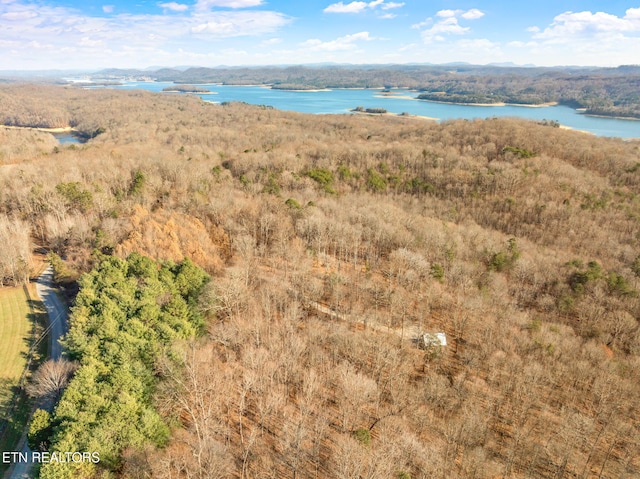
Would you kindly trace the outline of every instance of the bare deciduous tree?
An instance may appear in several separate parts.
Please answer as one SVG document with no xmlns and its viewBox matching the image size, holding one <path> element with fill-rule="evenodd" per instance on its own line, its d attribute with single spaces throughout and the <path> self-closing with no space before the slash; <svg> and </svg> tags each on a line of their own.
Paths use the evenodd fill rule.
<svg viewBox="0 0 640 479">
<path fill-rule="evenodd" d="M 78 367 L 77 363 L 69 361 L 65 359 L 59 359 L 57 360 L 48 360 L 39 367 L 34 374 L 31 381 L 26 387 L 27 392 L 31 397 L 56 401 L 60 396 L 72 376 Z"/>
</svg>

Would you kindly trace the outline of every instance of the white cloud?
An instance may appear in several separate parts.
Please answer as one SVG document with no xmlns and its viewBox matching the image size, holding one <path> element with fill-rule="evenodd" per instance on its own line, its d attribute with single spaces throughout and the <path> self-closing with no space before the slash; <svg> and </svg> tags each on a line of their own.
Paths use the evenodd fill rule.
<svg viewBox="0 0 640 479">
<path fill-rule="evenodd" d="M 482 11 L 474 8 L 466 11 L 458 9 L 454 10 L 449 9 L 441 10 L 436 13 L 436 16 L 443 18 L 459 17 L 463 18 L 467 20 L 473 20 L 481 18 L 485 15 Z"/>
<path fill-rule="evenodd" d="M 463 26 L 459 24 L 459 18 L 466 20 L 475 20 L 484 16 L 484 13 L 477 9 L 473 9 L 465 11 L 458 9 L 454 10 L 448 9 L 437 11 L 436 16 L 440 18 L 434 23 L 431 18 L 417 24 L 411 26 L 415 29 L 421 29 L 430 25 L 430 28 L 421 31 L 422 40 L 426 43 L 441 42 L 445 40 L 448 35 L 464 35 L 471 31 L 470 27 Z"/>
<path fill-rule="evenodd" d="M 263 2 L 263 0 L 198 0 L 195 6 L 197 10 L 208 10 L 214 7 L 224 7 L 236 9 L 243 8 L 247 8 L 261 5 Z"/>
<path fill-rule="evenodd" d="M 323 42 L 318 39 L 310 39 L 300 44 L 301 47 L 309 49 L 311 51 L 330 51 L 328 52 L 353 50 L 357 48 L 356 42 L 361 41 L 371 41 L 376 39 L 370 36 L 368 32 L 359 32 L 359 33 L 343 36 L 331 41 Z"/>
<path fill-rule="evenodd" d="M 167 3 L 162 3 L 158 4 L 158 6 L 164 9 L 172 11 L 179 12 L 185 11 L 189 9 L 189 6 L 185 4 L 180 4 L 176 2 L 169 2 Z"/>
<path fill-rule="evenodd" d="M 456 38 L 451 41 L 440 43 L 437 48 L 426 47 L 421 53 L 415 52 L 409 53 L 413 56 L 420 54 L 424 61 L 436 63 L 445 63 L 455 61 L 472 63 L 473 64 L 484 64 L 514 60 L 506 55 L 502 48 L 501 44 L 486 38 Z"/>
<path fill-rule="evenodd" d="M 346 4 L 341 1 L 327 6 L 323 11 L 326 13 L 359 13 L 368 9 L 375 10 L 378 6 L 383 10 L 398 8 L 404 6 L 404 3 L 392 2 L 386 2 L 383 0 L 375 0 L 370 2 L 358 1 L 354 1 Z"/>
<path fill-rule="evenodd" d="M 422 28 L 430 25 L 433 24 L 433 20 L 431 18 L 427 18 L 427 19 L 423 21 L 416 24 L 411 25 L 411 28 L 414 29 L 420 29 Z"/>
<path fill-rule="evenodd" d="M 37 17 L 37 13 L 33 11 L 10 11 L 12 12 L 7 12 L 0 15 L 0 19 L 1 18 L 12 21 L 18 20 L 26 20 L 32 18 Z"/>
<path fill-rule="evenodd" d="M 446 35 L 461 35 L 470 31 L 470 27 L 463 27 L 458 24 L 458 20 L 454 17 L 450 17 L 439 21 L 432 26 L 432 27 L 421 32 L 421 35 L 425 43 L 431 43 L 435 41 L 444 41 Z"/>
<path fill-rule="evenodd" d="M 228 21 L 220 20 L 213 20 L 193 26 L 190 30 L 193 33 L 200 34 L 205 33 L 209 34 L 213 36 L 222 36 L 226 37 L 230 36 L 234 36 L 234 23 Z"/>
<path fill-rule="evenodd" d="M 93 40 L 89 37 L 88 36 L 86 37 L 82 37 L 78 45 L 81 46 L 95 47 L 99 46 L 103 44 L 103 42 L 99 40 Z"/>
<path fill-rule="evenodd" d="M 415 49 L 417 45 L 416 43 L 411 43 L 398 48 L 398 51 L 404 52 L 405 51 L 409 51 Z"/>
<path fill-rule="evenodd" d="M 341 38 L 346 39 L 346 40 L 351 42 L 352 41 L 360 40 L 369 41 L 376 39 L 372 37 L 371 37 L 368 32 L 364 31 L 366 32 L 361 32 L 343 37 Z"/>
<path fill-rule="evenodd" d="M 225 56 L 230 57 L 246 56 L 249 53 L 243 50 L 239 50 L 234 48 L 229 48 L 227 49 L 222 49 L 220 53 Z"/>
<path fill-rule="evenodd" d="M 35 40 L 30 42 L 26 45 L 30 48 L 35 49 L 47 50 L 51 50 L 55 48 L 52 44 L 43 44 Z"/>
<path fill-rule="evenodd" d="M 358 13 L 362 11 L 369 5 L 365 2 L 359 1 L 355 1 L 345 5 L 342 1 L 335 4 L 330 5 L 324 9 L 324 13 Z"/>
<path fill-rule="evenodd" d="M 399 8 L 403 7 L 406 4 L 403 2 L 386 2 L 381 5 L 381 8 L 384 10 Z"/>
<path fill-rule="evenodd" d="M 270 38 L 261 42 L 261 46 L 270 46 L 282 43 L 282 39 L 280 38 Z"/>
<path fill-rule="evenodd" d="M 470 27 L 463 27 L 459 25 L 457 19 L 451 18 L 437 23 L 435 26 L 430 29 L 429 35 L 435 34 L 451 34 L 460 35 L 466 33 L 470 31 Z"/>
<path fill-rule="evenodd" d="M 454 17 L 462 13 L 462 10 L 453 10 L 447 9 L 449 10 L 441 10 L 436 13 L 436 16 L 444 18 L 449 18 Z"/>
<path fill-rule="evenodd" d="M 103 12 L 108 13 L 112 13 L 114 10 L 114 5 L 103 5 L 102 8 Z"/>
<path fill-rule="evenodd" d="M 507 46 L 518 48 L 530 47 L 534 47 L 538 46 L 538 43 L 534 41 L 525 42 L 521 41 L 512 41 L 507 43 Z"/>
<path fill-rule="evenodd" d="M 0 0 L 0 46 L 9 46 L 0 50 L 0 64 L 4 68 L 45 68 L 69 66 L 82 66 L 88 68 L 107 66 L 142 66 L 156 57 L 159 62 L 173 54 L 175 64 L 180 64 L 178 46 L 197 52 L 206 51 L 210 46 L 208 42 L 231 38 L 255 36 L 272 34 L 290 22 L 291 18 L 279 12 L 263 10 L 197 12 L 178 16 L 166 14 L 115 14 L 107 16 L 90 16 L 76 9 L 31 3 L 26 0 L 17 0 L 9 3 L 5 0 Z M 36 54 L 45 45 L 50 45 L 52 49 L 48 57 Z"/>
<path fill-rule="evenodd" d="M 189 24 L 194 20 L 198 22 L 190 27 L 190 31 L 197 34 L 217 38 L 222 38 L 242 36 L 255 36 L 273 32 L 288 23 L 289 19 L 282 14 L 276 12 L 264 11 L 245 11 L 243 12 L 217 12 L 206 15 L 197 15 L 190 19 Z"/>
<path fill-rule="evenodd" d="M 552 39 L 575 38 L 576 36 L 593 37 L 604 34 L 617 33 L 617 34 L 630 33 L 640 33 L 640 8 L 631 8 L 626 11 L 624 17 L 619 17 L 615 15 L 603 12 L 599 12 L 593 13 L 589 11 L 577 12 L 565 12 L 556 16 L 551 24 L 542 31 L 537 32 L 533 37 L 540 39 Z"/>
<path fill-rule="evenodd" d="M 474 8 L 467 11 L 461 14 L 461 17 L 468 20 L 473 20 L 478 19 L 484 16 L 483 12 L 479 10 Z"/>
<path fill-rule="evenodd" d="M 555 16 L 550 24 L 545 27 L 532 26 L 526 29 L 531 35 L 531 41 L 511 42 L 508 45 L 519 50 L 518 56 L 526 56 L 528 62 L 544 65 L 561 65 L 565 64 L 612 66 L 628 63 L 638 63 L 638 52 L 640 52 L 640 8 L 628 8 L 624 15 L 620 16 L 600 11 L 565 12 Z"/>
</svg>

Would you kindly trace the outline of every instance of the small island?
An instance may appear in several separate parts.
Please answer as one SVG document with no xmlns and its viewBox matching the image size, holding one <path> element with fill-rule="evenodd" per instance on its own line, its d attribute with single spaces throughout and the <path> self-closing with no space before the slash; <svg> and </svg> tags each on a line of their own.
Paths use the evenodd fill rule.
<svg viewBox="0 0 640 479">
<path fill-rule="evenodd" d="M 174 85 L 163 88 L 161 92 L 184 93 L 210 94 L 213 93 L 210 90 L 192 85 L 188 85 L 184 84 L 185 85 Z"/>
<path fill-rule="evenodd" d="M 378 114 L 384 114 L 388 113 L 386 109 L 382 108 L 365 108 L 361 106 L 358 106 L 350 111 L 357 113 Z"/>
<path fill-rule="evenodd" d="M 320 87 L 316 85 L 312 84 L 286 83 L 277 83 L 270 86 L 271 89 L 276 90 L 280 90 L 296 92 L 310 92 L 331 91 L 330 89 L 324 86 Z"/>
</svg>

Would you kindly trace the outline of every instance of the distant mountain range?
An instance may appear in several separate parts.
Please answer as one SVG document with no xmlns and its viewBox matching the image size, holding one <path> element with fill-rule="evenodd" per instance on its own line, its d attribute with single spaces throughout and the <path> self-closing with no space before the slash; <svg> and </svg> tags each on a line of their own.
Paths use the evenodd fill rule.
<svg viewBox="0 0 640 479">
<path fill-rule="evenodd" d="M 472 73 L 483 75 L 520 74 L 528 76 L 535 73 L 552 72 L 574 72 L 578 71 L 584 74 L 618 75 L 625 74 L 640 74 L 640 65 L 624 65 L 614 68 L 570 66 L 540 67 L 532 64 L 518 65 L 510 62 L 476 65 L 463 62 L 454 62 L 445 64 L 416 63 L 412 64 L 367 64 L 359 65 L 322 63 L 324 64 L 232 67 L 225 66 L 211 67 L 188 66 L 178 67 L 153 67 L 142 69 L 128 69 L 110 68 L 94 72 L 92 76 L 103 77 L 117 77 L 150 76 L 158 80 L 163 79 L 169 81 L 181 81 L 181 77 L 219 77 L 228 74 L 235 77 L 240 72 L 255 72 L 273 73 L 292 72 L 296 71 L 311 74 L 331 70 L 354 70 L 374 72 L 388 71 L 395 72 L 407 72 L 436 73 L 442 71 L 450 71 L 453 66 L 457 72 Z"/>
<path fill-rule="evenodd" d="M 219 76 L 225 72 L 255 71 L 274 72 L 293 69 L 300 69 L 309 71 L 329 69 L 348 70 L 375 70 L 436 72 L 443 69 L 450 70 L 452 66 L 465 72 L 472 72 L 479 74 L 511 74 L 518 73 L 529 75 L 524 70 L 541 72 L 546 71 L 579 71 L 584 73 L 609 75 L 630 74 L 640 73 L 640 65 L 624 65 L 612 68 L 583 66 L 567 66 L 539 67 L 533 64 L 518 65 L 512 62 L 491 63 L 486 65 L 476 65 L 464 62 L 454 62 L 443 64 L 421 63 L 393 64 L 343 64 L 326 62 L 300 65 L 231 66 L 222 65 L 214 67 L 204 67 L 191 65 L 173 66 L 151 66 L 144 68 L 109 68 L 98 70 L 79 69 L 15 70 L 0 70 L 0 78 L 60 78 L 77 75 L 89 75 L 93 77 L 118 77 L 122 78 L 139 77 L 151 77 L 155 79 L 163 79 L 179 81 L 181 76 Z"/>
</svg>

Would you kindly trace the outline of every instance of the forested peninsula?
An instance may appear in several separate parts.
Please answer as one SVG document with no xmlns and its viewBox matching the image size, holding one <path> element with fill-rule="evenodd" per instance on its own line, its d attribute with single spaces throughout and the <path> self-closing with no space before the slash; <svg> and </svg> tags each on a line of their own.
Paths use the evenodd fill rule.
<svg viewBox="0 0 640 479">
<path fill-rule="evenodd" d="M 112 77 L 117 78 L 141 76 L 159 81 L 195 84 L 200 83 L 220 83 L 233 85 L 262 84 L 276 89 L 301 90 L 348 88 L 404 88 L 418 91 L 418 99 L 466 104 L 498 104 L 539 105 L 556 103 L 584 110 L 584 114 L 629 118 L 640 118 L 640 65 L 621 66 L 616 68 L 570 67 L 508 67 L 453 64 L 449 65 L 391 65 L 306 67 L 302 66 L 238 68 L 190 68 L 185 70 L 161 69 L 154 72 L 131 70 L 105 70 L 97 73 L 96 78 Z"/>
<path fill-rule="evenodd" d="M 183 84 L 181 85 L 176 85 L 163 88 L 162 92 L 186 93 L 196 93 L 203 94 L 212 93 L 211 91 L 205 88 L 199 87 L 192 85 L 187 85 Z"/>
<path fill-rule="evenodd" d="M 65 357 L 76 362 L 75 372 L 51 416 L 40 413 L 31 425 L 39 447 L 51 451 L 83 449 L 100 452 L 100 463 L 45 465 L 41 478 L 229 478 L 270 477 L 446 479 L 636 477 L 640 476 L 640 235 L 640 142 L 598 137 L 517 118 L 432 122 L 409 116 L 371 115 L 309 115 L 238 103 L 213 104 L 193 95 L 172 95 L 136 90 L 84 90 L 68 86 L 1 85 L 0 123 L 27 126 L 72 127 L 88 136 L 86 144 L 58 143 L 49 132 L 0 128 L 0 276 L 4 284 L 23 284 L 31 274 L 33 250 L 48 250 L 71 307 Z M 445 333 L 446 347 L 423 338 Z"/>
</svg>

